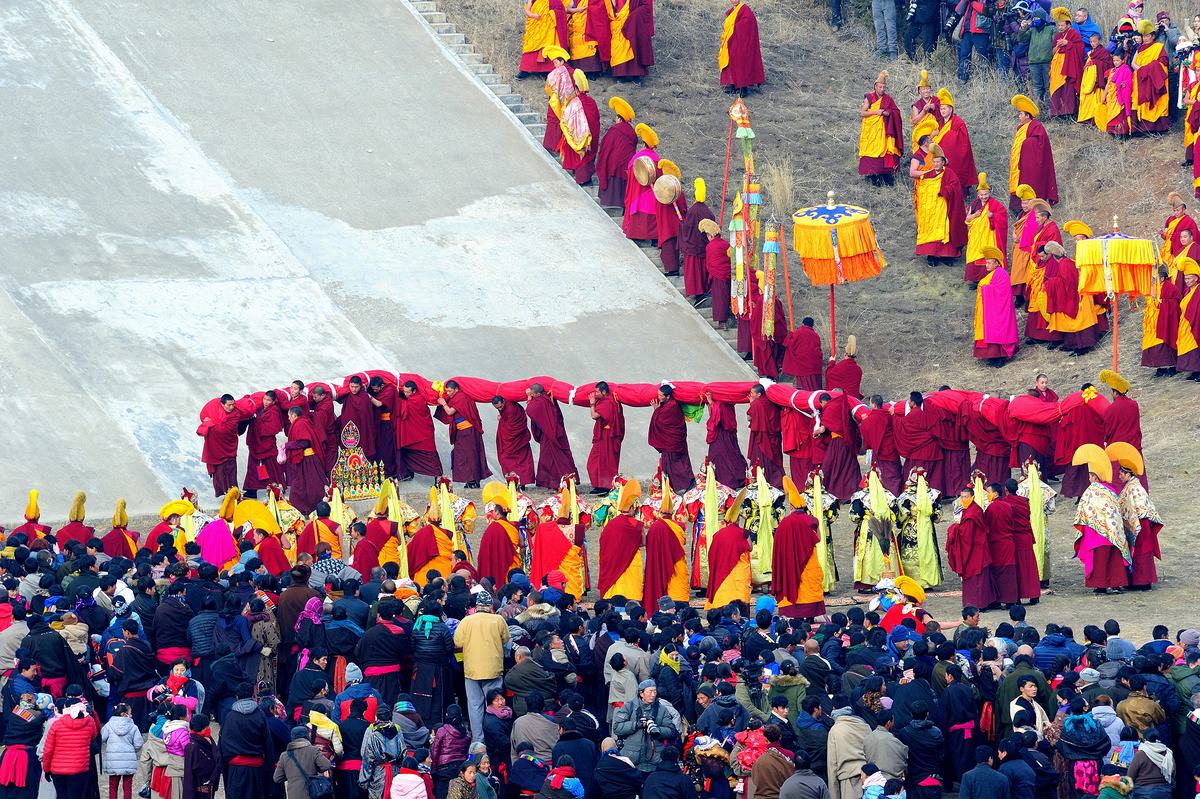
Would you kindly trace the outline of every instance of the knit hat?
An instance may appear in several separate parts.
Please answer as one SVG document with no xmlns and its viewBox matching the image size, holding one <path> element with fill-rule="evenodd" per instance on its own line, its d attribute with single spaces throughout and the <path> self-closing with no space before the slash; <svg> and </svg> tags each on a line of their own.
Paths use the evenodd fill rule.
<svg viewBox="0 0 1200 799">
<path fill-rule="evenodd" d="M 1193 628 L 1189 628 L 1180 633 L 1179 638 L 1181 644 L 1185 647 L 1191 647 L 1200 646 L 1200 630 Z"/>
<path fill-rule="evenodd" d="M 477 608 L 485 606 L 489 608 L 493 607 L 493 600 L 492 596 L 488 591 L 480 590 L 475 597 L 475 605 Z"/>
<path fill-rule="evenodd" d="M 1098 670 L 1091 668 L 1085 668 L 1079 672 L 1079 682 L 1089 684 L 1097 684 L 1100 680 L 1101 676 Z"/>
<path fill-rule="evenodd" d="M 702 685 L 697 689 L 697 693 L 712 698 L 716 696 L 716 690 L 712 684 L 707 683 Z"/>
<path fill-rule="evenodd" d="M 290 740 L 299 740 L 308 738 L 308 729 L 303 726 L 296 726 L 290 729 Z"/>
<path fill-rule="evenodd" d="M 363 682 L 364 676 L 362 670 L 357 664 L 350 663 L 345 666 L 345 680 L 346 684 L 360 683 Z"/>
<path fill-rule="evenodd" d="M 638 689 L 639 693 L 649 688 L 657 688 L 655 680 L 651 679 L 647 679 L 639 682 Z"/>
<path fill-rule="evenodd" d="M 661 611 L 666 612 L 674 610 L 675 604 L 674 600 L 669 596 L 663 596 L 658 599 L 658 609 Z"/>
</svg>

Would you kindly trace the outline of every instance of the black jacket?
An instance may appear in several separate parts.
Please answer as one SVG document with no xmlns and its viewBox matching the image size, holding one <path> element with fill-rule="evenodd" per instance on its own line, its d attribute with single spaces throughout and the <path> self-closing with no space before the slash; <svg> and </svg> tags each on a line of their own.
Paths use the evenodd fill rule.
<svg viewBox="0 0 1200 799">
<path fill-rule="evenodd" d="M 1023 759 L 1014 756 L 1006 759 L 1001 762 L 998 769 L 1000 773 L 1008 778 L 1011 786 L 1012 794 L 1012 799 L 1035 799 L 1035 784 L 1036 780 L 1034 771 Z"/>
<path fill-rule="evenodd" d="M 936 695 L 930 683 L 923 679 L 916 679 L 898 686 L 893 697 L 892 711 L 894 724 L 894 731 L 901 729 L 912 721 L 912 705 L 918 701 L 924 701 L 929 705 L 930 713 L 930 719 L 936 722 L 941 720 L 940 706 Z"/>
<path fill-rule="evenodd" d="M 270 759 L 272 746 L 268 729 L 266 716 L 252 699 L 243 699 L 234 703 L 231 711 L 227 714 L 221 727 L 219 739 L 219 749 L 223 760 L 227 762 L 237 756 L 249 756 Z"/>
<path fill-rule="evenodd" d="M 749 712 L 732 696 L 717 696 L 698 718 L 696 726 L 702 735 L 713 736 L 718 726 L 718 720 L 722 710 L 727 709 L 732 711 L 734 715 L 734 731 L 744 731 L 749 723 Z"/>
<path fill-rule="evenodd" d="M 600 757 L 595 770 L 596 798 L 601 799 L 637 799 L 642 786 L 641 772 L 625 760 L 613 754 L 607 754 Z"/>
<path fill-rule="evenodd" d="M 596 746 L 573 729 L 568 729 L 563 732 L 553 749 L 551 761 L 557 763 L 562 755 L 570 755 L 573 761 L 576 774 L 583 785 L 585 790 L 585 797 L 593 795 L 596 789 L 595 776 L 594 772 L 599 756 Z"/>
<path fill-rule="evenodd" d="M 973 769 L 963 776 L 959 791 L 959 799 L 1013 799 L 1009 779 L 986 764 L 978 764 Z"/>
<path fill-rule="evenodd" d="M 511 751 L 511 741 L 510 741 L 513 718 L 503 719 L 493 714 L 484 712 L 483 721 L 484 742 L 492 762 L 497 764 L 508 762 Z"/>
<path fill-rule="evenodd" d="M 443 621 L 437 621 L 430 628 L 427 635 L 415 628 L 412 635 L 414 660 L 445 666 L 449 666 L 454 650 L 453 635 Z"/>
<path fill-rule="evenodd" d="M 296 672 L 289 687 L 288 698 L 288 711 L 314 698 L 322 687 L 330 688 L 328 679 L 324 671 L 315 667 L 317 665 L 311 661 L 304 668 Z"/>
<path fill-rule="evenodd" d="M 188 634 L 189 623 L 195 614 L 189 606 L 177 597 L 170 597 L 158 605 L 153 618 L 152 630 L 156 648 L 190 648 L 191 645 Z"/>
<path fill-rule="evenodd" d="M 159 604 L 158 600 L 154 595 L 138 594 L 131 604 L 131 609 L 141 620 L 143 629 L 150 637 L 151 644 L 156 643 L 152 633 L 154 615 Z"/>
<path fill-rule="evenodd" d="M 134 638 L 125 642 L 116 656 L 116 667 L 120 676 L 119 683 L 116 687 L 120 694 L 124 695 L 136 691 L 145 691 L 154 686 L 159 680 L 157 672 L 157 661 L 149 645 L 140 638 Z"/>
<path fill-rule="evenodd" d="M 914 719 L 904 729 L 894 730 L 894 734 L 908 747 L 908 767 L 906 773 L 910 783 L 914 784 L 929 776 L 941 774 L 945 748 L 944 738 L 941 730 L 927 719 Z"/>
<path fill-rule="evenodd" d="M 695 784 L 690 777 L 682 773 L 678 765 L 672 762 L 663 762 L 658 765 L 655 771 L 647 775 L 641 795 L 655 799 L 694 799 L 698 796 Z"/>
</svg>

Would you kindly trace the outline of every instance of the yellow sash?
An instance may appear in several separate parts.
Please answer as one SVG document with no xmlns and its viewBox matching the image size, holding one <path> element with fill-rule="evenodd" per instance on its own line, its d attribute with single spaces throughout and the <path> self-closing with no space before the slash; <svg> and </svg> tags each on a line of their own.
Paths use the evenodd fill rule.
<svg viewBox="0 0 1200 799">
<path fill-rule="evenodd" d="M 890 153 L 899 155 L 898 147 L 889 147 L 892 143 L 887 137 L 883 116 L 873 115 L 862 119 L 859 138 L 858 153 L 859 157 L 881 158 Z M 870 105 L 869 110 L 881 110 L 881 99 L 878 99 Z"/>
<path fill-rule="evenodd" d="M 1053 56 L 1049 66 L 1049 89 L 1051 96 L 1066 84 L 1066 78 L 1062 72 L 1065 61 L 1065 53 L 1059 51 Z"/>
<path fill-rule="evenodd" d="M 1023 124 L 1018 128 L 1014 137 L 1010 153 L 1010 175 L 1009 186 L 1010 194 L 1015 194 L 1017 188 L 1021 183 L 1019 168 L 1019 160 L 1022 147 L 1027 135 L 1028 122 Z"/>
<path fill-rule="evenodd" d="M 993 271 L 988 273 L 979 281 L 976 296 L 974 319 L 974 340 L 981 343 L 984 339 L 984 325 L 983 304 L 982 299 L 984 287 L 988 286 L 997 272 Z"/>
<path fill-rule="evenodd" d="M 704 609 L 723 608 L 733 601 L 738 600 L 748 604 L 750 601 L 752 576 L 749 553 L 743 553 L 734 567 L 717 588 L 713 597 L 706 602 Z"/>
<path fill-rule="evenodd" d="M 690 598 L 690 577 L 685 554 L 674 565 L 674 570 L 668 582 L 667 594 L 677 602 L 687 602 Z M 682 527 L 671 519 L 664 519 L 667 525 L 675 535 L 682 549 L 686 554 L 686 536 Z"/>
<path fill-rule="evenodd" d="M 1146 350 L 1159 345 L 1165 343 L 1157 334 L 1157 321 L 1159 317 L 1161 296 L 1152 296 L 1147 298 L 1147 303 L 1144 311 L 1142 329 L 1142 349 Z"/>
<path fill-rule="evenodd" d="M 1139 97 L 1137 71 L 1143 69 L 1162 69 L 1162 63 L 1158 60 L 1163 48 L 1162 43 L 1155 42 L 1152 46 L 1144 50 L 1138 50 L 1133 59 L 1133 64 L 1135 71 L 1132 89 L 1132 105 L 1138 118 L 1145 122 L 1154 122 L 1166 115 L 1168 111 L 1169 99 L 1169 89 L 1164 91 L 1157 99 L 1152 100 L 1148 98 L 1143 99 Z M 1164 78 L 1169 77 L 1164 74 Z"/>
<path fill-rule="evenodd" d="M 968 238 L 965 258 L 967 263 L 973 263 L 983 259 L 982 248 L 996 245 L 996 238 L 992 219 L 987 216 L 987 208 L 986 205 L 978 217 L 971 221 L 968 226 Z"/>
<path fill-rule="evenodd" d="M 623 28 L 630 11 L 630 0 L 626 0 L 625 4 L 619 12 L 615 12 L 613 5 L 614 0 L 604 0 L 608 13 L 610 24 L 611 43 L 610 48 L 610 65 L 615 66 L 625 63 L 633 59 L 634 55 L 631 43 L 624 35 Z"/>
<path fill-rule="evenodd" d="M 592 57 L 597 54 L 597 43 L 586 38 L 585 33 L 587 21 L 587 11 L 589 0 L 578 0 L 577 4 L 579 11 L 568 15 L 569 48 L 571 59 L 575 60 Z"/>
<path fill-rule="evenodd" d="M 929 243 L 945 243 L 949 241 L 950 229 L 946 200 L 939 195 L 944 172 L 933 178 L 924 178 L 916 181 L 916 214 L 917 234 L 916 241 L 918 245 Z"/>
<path fill-rule="evenodd" d="M 743 2 L 738 2 L 726 16 L 723 25 L 720 47 L 718 57 L 718 66 L 721 71 L 728 67 L 730 62 L 729 47 L 729 41 L 734 32 L 736 19 L 743 6 Z"/>
<path fill-rule="evenodd" d="M 1197 343 L 1196 334 L 1187 318 L 1186 313 L 1191 304 L 1196 301 L 1196 288 L 1194 287 L 1188 291 L 1180 305 L 1181 312 L 1178 329 L 1177 344 L 1177 355 L 1182 356 L 1196 349 L 1198 345 Z"/>
<path fill-rule="evenodd" d="M 1085 67 L 1082 77 L 1080 91 L 1079 109 L 1077 115 L 1077 121 L 1082 123 L 1094 119 L 1102 98 L 1102 91 L 1096 88 L 1098 78 L 1097 67 L 1094 63 L 1089 63 Z"/>
</svg>

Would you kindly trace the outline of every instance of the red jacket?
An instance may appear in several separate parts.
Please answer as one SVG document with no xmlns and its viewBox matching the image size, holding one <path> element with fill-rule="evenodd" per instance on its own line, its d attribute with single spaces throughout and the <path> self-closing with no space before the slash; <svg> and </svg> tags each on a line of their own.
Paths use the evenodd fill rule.
<svg viewBox="0 0 1200 799">
<path fill-rule="evenodd" d="M 85 715 L 79 719 L 65 714 L 50 723 L 44 744 L 43 765 L 44 771 L 51 774 L 70 775 L 79 774 L 88 771 L 91 757 L 90 746 L 99 733 L 97 721 L 92 715 Z"/>
</svg>

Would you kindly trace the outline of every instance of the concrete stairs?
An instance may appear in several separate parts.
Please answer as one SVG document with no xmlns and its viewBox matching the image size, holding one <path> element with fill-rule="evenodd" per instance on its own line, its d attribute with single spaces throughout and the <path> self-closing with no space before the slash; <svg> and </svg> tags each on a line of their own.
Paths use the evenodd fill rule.
<svg viewBox="0 0 1200 799">
<path fill-rule="evenodd" d="M 436 0 L 403 0 L 428 23 L 433 32 L 482 84 L 500 100 L 540 145 L 546 129 L 544 108 L 531 108 L 511 85 L 503 82 L 493 65 L 484 62 L 483 57 L 448 18 L 447 14 L 438 10 Z M 736 351 L 737 330 L 717 326 L 713 321 L 707 304 L 697 311 L 727 344 Z M 649 243 L 638 243 L 639 248 L 656 268 L 661 270 L 661 258 L 657 246 Z M 620 208 L 603 208 L 617 225 L 621 224 L 622 212 Z M 682 275 L 664 277 L 682 294 L 684 290 Z M 580 188 L 598 202 L 598 186 L 594 183 Z"/>
</svg>

